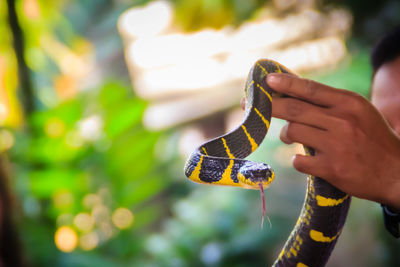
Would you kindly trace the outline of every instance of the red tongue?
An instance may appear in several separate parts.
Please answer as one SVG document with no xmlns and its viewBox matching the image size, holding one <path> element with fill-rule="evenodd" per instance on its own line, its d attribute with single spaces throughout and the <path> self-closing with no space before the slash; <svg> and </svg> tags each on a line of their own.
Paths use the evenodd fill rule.
<svg viewBox="0 0 400 267">
<path fill-rule="evenodd" d="M 261 183 L 259 184 L 260 190 L 260 194 L 262 202 L 262 225 L 266 214 L 265 198 L 265 197 L 263 185 Z"/>
</svg>

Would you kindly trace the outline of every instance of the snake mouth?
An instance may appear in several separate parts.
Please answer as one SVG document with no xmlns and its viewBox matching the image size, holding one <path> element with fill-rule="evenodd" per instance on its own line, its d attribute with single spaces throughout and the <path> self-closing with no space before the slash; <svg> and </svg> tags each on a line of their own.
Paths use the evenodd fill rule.
<svg viewBox="0 0 400 267">
<path fill-rule="evenodd" d="M 266 164 L 261 163 L 263 168 L 258 168 L 261 166 L 252 166 L 252 168 L 247 168 L 241 169 L 237 176 L 240 184 L 245 188 L 254 189 L 260 189 L 260 187 L 265 188 L 269 187 L 274 178 L 274 171 Z"/>
</svg>

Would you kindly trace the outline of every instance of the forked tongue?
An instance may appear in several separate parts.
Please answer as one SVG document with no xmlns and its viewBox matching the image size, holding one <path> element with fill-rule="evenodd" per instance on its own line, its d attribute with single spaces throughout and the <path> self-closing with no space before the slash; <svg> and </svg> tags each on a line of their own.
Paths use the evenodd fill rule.
<svg viewBox="0 0 400 267">
<path fill-rule="evenodd" d="M 261 228 L 263 228 L 264 224 L 264 219 L 266 215 L 266 211 L 265 198 L 264 189 L 262 183 L 259 183 L 260 190 L 260 194 L 262 203 L 262 215 Z M 271 229 L 271 223 L 267 215 L 268 222 L 269 221 L 270 227 Z"/>
</svg>

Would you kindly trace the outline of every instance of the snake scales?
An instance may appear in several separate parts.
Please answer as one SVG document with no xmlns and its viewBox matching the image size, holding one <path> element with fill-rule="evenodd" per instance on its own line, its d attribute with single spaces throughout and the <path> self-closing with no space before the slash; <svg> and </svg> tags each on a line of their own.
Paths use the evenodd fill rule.
<svg viewBox="0 0 400 267">
<path fill-rule="evenodd" d="M 261 59 L 254 64 L 250 71 L 245 87 L 246 99 L 245 117 L 241 125 L 234 130 L 222 136 L 209 141 L 203 144 L 191 154 L 185 165 L 185 175 L 191 180 L 198 183 L 235 186 L 254 189 L 262 189 L 268 187 L 274 178 L 274 173 L 270 166 L 264 163 L 252 162 L 244 159 L 260 145 L 267 133 L 270 124 L 271 114 L 272 95 L 274 91 L 266 84 L 266 75 L 273 72 L 293 74 L 280 64 L 269 59 Z M 324 266 L 329 258 L 344 225 L 351 199 L 347 194 L 334 187 L 319 177 L 308 176 L 305 200 L 299 217 L 296 224 L 273 266 Z M 307 154 L 312 156 L 315 151 L 311 148 L 304 147 Z"/>
</svg>

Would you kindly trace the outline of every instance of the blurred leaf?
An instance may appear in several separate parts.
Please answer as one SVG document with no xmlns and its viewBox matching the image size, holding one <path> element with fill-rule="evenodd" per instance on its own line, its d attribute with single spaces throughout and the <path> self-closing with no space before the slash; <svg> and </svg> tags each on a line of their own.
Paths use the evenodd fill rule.
<svg viewBox="0 0 400 267">
<path fill-rule="evenodd" d="M 112 82 L 110 81 L 103 85 L 103 86 L 98 97 L 99 104 L 105 109 L 112 109 L 122 101 L 126 101 L 127 97 L 128 97 L 127 88 L 117 82 Z"/>
<path fill-rule="evenodd" d="M 77 100 L 69 100 L 71 101 L 66 101 L 60 104 L 55 108 L 44 111 L 38 111 L 34 113 L 31 119 L 32 123 L 43 132 L 46 124 L 51 118 L 56 118 L 62 121 L 68 129 L 72 128 L 82 116 L 83 112 L 82 104 Z"/>
<path fill-rule="evenodd" d="M 31 189 L 35 196 L 39 198 L 49 198 L 58 190 L 63 189 L 68 190 L 75 193 L 84 191 L 87 189 L 86 180 L 86 174 L 78 170 L 74 170 L 57 168 L 53 168 L 51 169 L 38 170 L 30 172 L 30 179 Z"/>
<path fill-rule="evenodd" d="M 120 194 L 121 204 L 129 206 L 136 205 L 145 201 L 151 198 L 151 196 L 154 196 L 164 189 L 168 181 L 166 181 L 164 177 L 156 176 L 150 176 L 146 177 L 142 177 L 142 179 L 138 181 L 134 181 L 126 184 L 121 191 Z"/>
<path fill-rule="evenodd" d="M 117 139 L 110 149 L 108 153 L 110 156 L 109 167 L 111 171 L 118 171 L 123 172 L 126 170 L 131 173 L 126 176 L 129 179 L 133 179 L 146 173 L 151 167 L 152 162 L 148 162 L 153 160 L 154 145 L 157 139 L 157 134 L 151 133 L 141 130 L 137 130 L 121 137 Z"/>
<path fill-rule="evenodd" d="M 123 103 L 119 104 L 118 108 L 112 109 L 114 110 L 109 110 L 106 116 L 106 121 L 105 130 L 108 136 L 112 138 L 118 135 L 132 126 L 132 125 L 141 121 L 141 117 L 144 107 L 143 103 L 137 101 L 133 101 L 129 103 Z"/>
<path fill-rule="evenodd" d="M 148 225 L 153 222 L 158 218 L 160 217 L 160 208 L 158 204 L 154 204 L 156 205 L 147 205 L 145 209 L 141 209 L 135 212 L 135 220 L 133 225 L 133 229 L 140 229 Z M 146 236 L 146 233 L 142 233 L 140 234 L 145 234 Z"/>
<path fill-rule="evenodd" d="M 82 149 L 75 148 L 65 144 L 64 139 L 52 139 L 44 137 L 40 137 L 31 141 L 30 149 L 27 153 L 27 157 L 30 161 L 46 163 L 54 163 L 71 161 L 75 159 L 78 155 L 82 155 L 85 151 Z"/>
</svg>

